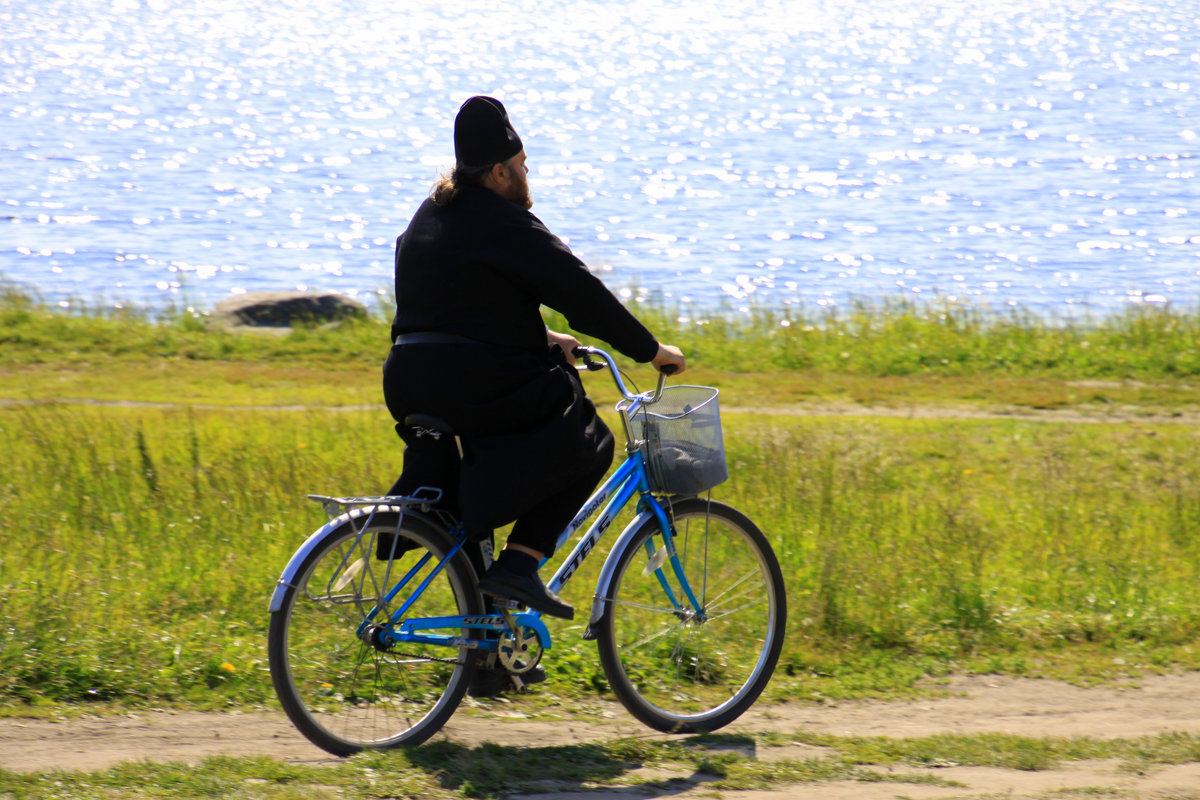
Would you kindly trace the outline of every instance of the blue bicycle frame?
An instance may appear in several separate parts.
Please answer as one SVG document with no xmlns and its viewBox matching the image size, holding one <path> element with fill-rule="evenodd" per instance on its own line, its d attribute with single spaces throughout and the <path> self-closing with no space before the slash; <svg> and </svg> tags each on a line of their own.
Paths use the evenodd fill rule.
<svg viewBox="0 0 1200 800">
<path fill-rule="evenodd" d="M 671 521 L 661 503 L 651 494 L 641 442 L 635 440 L 630 419 L 644 403 L 651 403 L 662 393 L 663 379 L 654 393 L 634 394 L 627 392 L 611 357 L 597 348 L 586 348 L 587 355 L 604 358 L 625 398 L 618 406 L 627 438 L 627 458 L 617 470 L 596 490 L 561 534 L 556 549 L 563 547 L 593 516 L 597 517 L 547 583 L 547 587 L 557 594 L 573 576 L 635 494 L 639 495 L 638 514 L 615 542 L 599 576 L 585 638 L 592 638 L 593 626 L 600 620 L 610 599 L 602 595 L 602 587 L 608 586 L 618 556 L 649 517 L 655 519 L 663 542 L 656 549 L 653 536 L 646 541 L 647 571 L 653 571 L 664 592 L 664 598 L 681 618 L 703 619 L 704 613 L 681 566 L 675 547 Z M 379 609 L 392 603 L 433 556 L 429 552 L 388 590 L 358 628 L 362 638 L 370 628 L 383 644 L 394 645 L 409 643 L 493 651 L 499 648 L 497 637 L 467 638 L 460 634 L 463 629 L 501 633 L 510 630 L 505 614 L 459 615 L 404 619 L 409 609 L 441 571 L 443 565 L 458 554 L 468 541 L 458 525 L 450 529 L 455 541 L 453 548 L 391 615 L 391 625 L 382 630 L 373 621 Z M 508 615 L 516 625 L 532 629 L 542 649 L 551 650 L 552 639 L 538 611 Z M 413 498 L 378 498 L 381 507 L 391 510 L 414 504 Z M 671 587 L 664 570 L 668 563 L 684 595 L 681 599 Z M 460 633 L 452 634 L 435 632 L 452 628 Z M 588 361 L 589 369 L 603 368 Z"/>
</svg>

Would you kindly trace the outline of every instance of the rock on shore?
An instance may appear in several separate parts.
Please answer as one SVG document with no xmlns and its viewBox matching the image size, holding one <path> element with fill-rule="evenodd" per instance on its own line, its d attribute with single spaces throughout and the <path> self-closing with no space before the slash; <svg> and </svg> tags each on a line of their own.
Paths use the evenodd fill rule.
<svg viewBox="0 0 1200 800">
<path fill-rule="evenodd" d="M 320 293 L 293 291 L 260 291 L 231 296 L 220 301 L 214 308 L 211 319 L 214 324 L 225 327 L 255 327 L 284 328 L 299 324 L 322 324 L 367 316 L 366 308 L 356 300 L 331 292 Z"/>
</svg>

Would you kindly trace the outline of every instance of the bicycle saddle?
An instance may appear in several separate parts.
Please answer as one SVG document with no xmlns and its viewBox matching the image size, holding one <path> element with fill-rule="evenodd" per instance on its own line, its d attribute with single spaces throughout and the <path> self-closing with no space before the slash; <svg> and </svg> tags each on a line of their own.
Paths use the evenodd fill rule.
<svg viewBox="0 0 1200 800">
<path fill-rule="evenodd" d="M 416 413 L 405 416 L 404 425 L 416 430 L 418 437 L 425 431 L 425 435 L 431 435 L 435 438 L 440 438 L 440 434 L 451 436 L 456 435 L 451 425 L 443 419 L 427 414 Z"/>
</svg>

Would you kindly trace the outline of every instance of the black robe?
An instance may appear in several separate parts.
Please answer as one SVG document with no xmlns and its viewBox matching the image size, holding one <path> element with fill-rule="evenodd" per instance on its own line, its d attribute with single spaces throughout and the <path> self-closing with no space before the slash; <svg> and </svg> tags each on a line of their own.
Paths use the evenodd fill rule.
<svg viewBox="0 0 1200 800">
<path fill-rule="evenodd" d="M 401 344 L 392 348 L 384 368 L 384 397 L 398 423 L 411 413 L 431 414 L 447 420 L 466 441 L 467 453 L 460 469 L 457 501 L 464 525 L 472 538 L 482 538 L 589 475 L 601 474 L 611 464 L 614 439 L 583 392 L 582 384 L 557 347 L 549 348 L 540 309 L 543 304 L 562 313 L 573 330 L 600 339 L 638 362 L 650 361 L 658 351 L 658 341 L 546 226 L 532 214 L 485 188 L 467 188 L 447 207 L 426 200 L 396 243 L 396 311 L 391 334 L 436 333 L 462 337 L 469 342 L 449 344 Z M 454 479 L 415 457 L 411 443 L 405 458 L 405 472 L 396 488 L 410 491 L 421 484 L 444 485 Z"/>
</svg>

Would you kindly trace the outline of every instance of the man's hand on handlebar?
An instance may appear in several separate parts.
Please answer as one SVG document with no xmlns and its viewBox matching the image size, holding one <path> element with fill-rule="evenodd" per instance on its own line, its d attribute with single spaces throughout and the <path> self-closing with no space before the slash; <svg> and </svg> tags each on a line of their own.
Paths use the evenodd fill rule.
<svg viewBox="0 0 1200 800">
<path fill-rule="evenodd" d="M 660 372 L 670 375 L 676 375 L 684 372 L 686 368 L 686 360 L 684 354 L 679 348 L 669 345 L 660 344 L 658 352 L 651 363 Z"/>
<path fill-rule="evenodd" d="M 576 348 L 574 355 L 583 361 L 582 369 L 593 371 L 608 369 L 623 399 L 617 406 L 626 411 L 639 408 L 643 403 L 652 404 L 658 401 L 662 394 L 667 376 L 685 368 L 685 360 L 682 353 L 678 348 L 660 345 L 659 353 L 652 362 L 659 372 L 657 389 L 650 392 L 631 392 L 624 383 L 623 374 L 611 355 L 596 347 L 584 347 Z"/>
<path fill-rule="evenodd" d="M 549 346 L 559 345 L 567 359 L 568 363 L 574 366 L 576 362 L 576 358 L 575 349 L 582 346 L 580 342 L 572 335 L 568 333 L 560 333 L 547 329 L 547 340 Z"/>
</svg>

